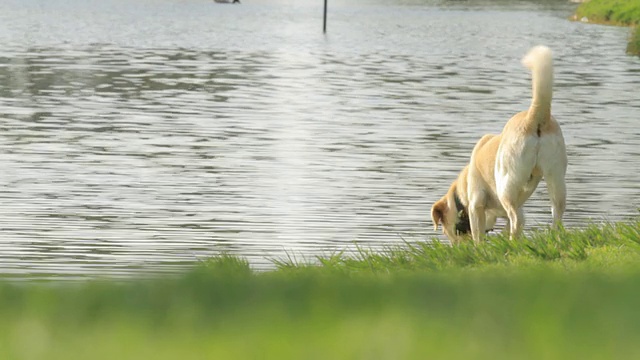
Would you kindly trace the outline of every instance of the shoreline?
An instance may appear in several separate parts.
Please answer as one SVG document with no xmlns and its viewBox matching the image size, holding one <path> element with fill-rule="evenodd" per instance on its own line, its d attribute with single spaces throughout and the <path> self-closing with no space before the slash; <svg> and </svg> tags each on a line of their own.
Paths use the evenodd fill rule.
<svg viewBox="0 0 640 360">
<path fill-rule="evenodd" d="M 626 52 L 631 55 L 640 55 L 640 0 L 629 0 L 628 2 L 622 3 L 616 0 L 592 0 L 581 3 L 570 20 L 583 22 L 591 24 L 615 26 L 625 26 L 631 28 L 631 33 L 629 37 Z"/>
</svg>

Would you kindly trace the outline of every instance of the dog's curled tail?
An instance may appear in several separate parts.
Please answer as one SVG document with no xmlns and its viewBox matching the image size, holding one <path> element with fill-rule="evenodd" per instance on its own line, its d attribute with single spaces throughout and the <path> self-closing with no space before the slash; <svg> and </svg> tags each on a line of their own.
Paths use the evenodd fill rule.
<svg viewBox="0 0 640 360">
<path fill-rule="evenodd" d="M 532 71 L 532 100 L 528 114 L 529 119 L 533 120 L 540 126 L 544 125 L 551 118 L 551 105 L 553 81 L 553 69 L 552 52 L 547 46 L 534 46 L 522 60 L 522 63 Z"/>
</svg>

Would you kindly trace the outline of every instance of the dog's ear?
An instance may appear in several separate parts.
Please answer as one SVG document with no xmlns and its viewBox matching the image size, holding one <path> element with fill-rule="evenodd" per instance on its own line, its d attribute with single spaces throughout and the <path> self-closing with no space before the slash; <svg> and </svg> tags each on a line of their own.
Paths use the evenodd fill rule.
<svg viewBox="0 0 640 360">
<path fill-rule="evenodd" d="M 442 199 L 441 199 L 432 206 L 431 213 L 432 219 L 434 226 L 434 230 L 435 232 L 438 228 L 438 224 L 444 224 L 443 220 L 447 209 L 447 202 Z"/>
</svg>

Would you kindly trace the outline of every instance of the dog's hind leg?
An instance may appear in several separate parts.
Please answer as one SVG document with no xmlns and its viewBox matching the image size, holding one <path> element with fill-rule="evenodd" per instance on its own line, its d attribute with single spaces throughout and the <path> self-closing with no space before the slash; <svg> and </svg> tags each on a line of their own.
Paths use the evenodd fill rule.
<svg viewBox="0 0 640 360">
<path fill-rule="evenodd" d="M 497 191 L 500 202 L 507 213 L 510 238 L 513 239 L 517 237 L 521 232 L 524 226 L 524 216 L 522 208 L 516 202 L 518 198 L 518 194 L 517 187 L 512 183 L 510 183 L 508 178 L 504 178 L 505 181 L 498 185 Z"/>
<path fill-rule="evenodd" d="M 553 173 L 545 174 L 545 178 L 552 207 L 553 224 L 556 228 L 561 224 L 563 215 L 566 207 L 566 189 L 564 175 L 562 171 Z"/>
<path fill-rule="evenodd" d="M 505 209 L 509 218 L 508 222 L 510 239 L 512 240 L 518 237 L 521 233 L 523 229 L 525 220 L 523 210 L 522 208 L 516 208 L 512 206 L 502 203 Z"/>
<path fill-rule="evenodd" d="M 560 130 L 555 134 L 541 137 L 540 148 L 538 158 L 540 159 L 539 164 L 544 179 L 547 186 L 549 197 L 551 202 L 553 219 L 553 224 L 555 227 L 560 226 L 566 205 L 566 193 L 565 176 L 567 168 L 567 158 L 565 145 Z"/>
<path fill-rule="evenodd" d="M 508 217 L 506 220 L 506 223 L 502 231 L 502 234 L 505 235 L 509 235 L 511 230 L 510 227 L 510 221 Z"/>
</svg>

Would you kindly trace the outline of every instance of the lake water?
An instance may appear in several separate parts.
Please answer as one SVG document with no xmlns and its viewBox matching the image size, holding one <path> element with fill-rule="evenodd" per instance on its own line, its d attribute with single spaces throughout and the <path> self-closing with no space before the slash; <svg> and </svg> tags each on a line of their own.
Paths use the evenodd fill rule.
<svg viewBox="0 0 640 360">
<path fill-rule="evenodd" d="M 224 251 L 247 257 L 256 269 L 270 268 L 270 258 L 293 256 L 302 259 L 353 248 L 355 243 L 375 249 L 434 238 L 429 206 L 443 194 L 467 160 L 474 143 L 483 133 L 498 132 L 510 116 L 527 108 L 530 97 L 529 74 L 519 61 L 530 46 L 541 43 L 555 50 L 556 77 L 553 110 L 564 131 L 569 152 L 567 225 L 583 226 L 590 221 L 621 220 L 637 214 L 640 203 L 640 58 L 624 55 L 628 29 L 567 22 L 575 5 L 562 1 L 329 1 L 328 34 L 322 35 L 322 1 L 243 0 L 242 5 L 224 5 L 205 0 L 3 0 L 0 6 L 0 272 L 5 277 L 52 277 L 123 276 L 177 271 L 192 262 Z M 527 229 L 550 224 L 551 214 L 543 185 L 526 205 Z"/>
</svg>

